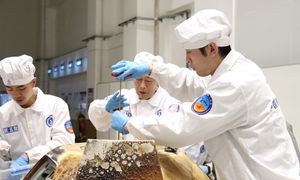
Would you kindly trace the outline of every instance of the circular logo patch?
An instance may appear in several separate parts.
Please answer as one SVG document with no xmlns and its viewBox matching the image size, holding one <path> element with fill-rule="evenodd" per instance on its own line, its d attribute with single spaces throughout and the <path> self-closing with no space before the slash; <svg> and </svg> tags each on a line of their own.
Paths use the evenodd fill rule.
<svg viewBox="0 0 300 180">
<path fill-rule="evenodd" d="M 67 132 L 72 133 L 74 132 L 72 126 L 71 121 L 69 120 L 67 121 L 66 121 L 64 125 Z"/>
<path fill-rule="evenodd" d="M 193 111 L 200 115 L 203 115 L 209 112 L 212 107 L 213 102 L 211 96 L 209 94 L 205 94 L 200 97 L 193 103 L 191 108 L 192 110 Z"/>
<path fill-rule="evenodd" d="M 52 126 L 54 122 L 54 120 L 53 115 L 49 115 L 46 119 L 46 124 L 48 127 L 52 127 Z"/>
</svg>

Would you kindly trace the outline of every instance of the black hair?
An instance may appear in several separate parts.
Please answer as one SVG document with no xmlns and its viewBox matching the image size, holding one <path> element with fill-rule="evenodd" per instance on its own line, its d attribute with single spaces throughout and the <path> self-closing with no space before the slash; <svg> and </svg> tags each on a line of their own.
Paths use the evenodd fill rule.
<svg viewBox="0 0 300 180">
<path fill-rule="evenodd" d="M 222 47 L 218 47 L 219 49 L 219 53 L 222 58 L 224 58 L 228 55 L 231 50 L 231 46 L 230 45 L 228 46 Z M 202 55 L 205 56 L 208 54 L 206 53 L 205 48 L 208 46 L 203 46 L 205 47 L 199 48 L 199 49 Z"/>
<path fill-rule="evenodd" d="M 85 120 L 85 115 L 81 113 L 79 113 L 77 117 L 77 119 L 84 118 Z"/>
<path fill-rule="evenodd" d="M 219 53 L 222 58 L 224 58 L 228 55 L 231 50 L 230 44 L 229 46 L 221 47 L 219 47 Z"/>
<path fill-rule="evenodd" d="M 205 50 L 205 48 L 209 45 L 207 45 L 201 48 L 199 48 L 200 51 L 203 56 L 207 56 L 207 54 Z"/>
</svg>

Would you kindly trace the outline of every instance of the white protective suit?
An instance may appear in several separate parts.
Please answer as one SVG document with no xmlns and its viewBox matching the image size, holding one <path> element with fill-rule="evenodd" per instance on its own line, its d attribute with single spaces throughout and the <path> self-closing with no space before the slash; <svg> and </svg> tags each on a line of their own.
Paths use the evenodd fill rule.
<svg viewBox="0 0 300 180">
<path fill-rule="evenodd" d="M 180 68 L 174 65 L 159 63 L 153 63 L 152 76 L 169 92 L 176 92 L 173 95 L 180 100 L 188 99 L 191 97 L 199 96 L 192 102 L 183 103 L 178 112 L 166 113 L 159 117 L 151 117 L 147 116 L 133 117 L 128 121 L 127 125 L 129 132 L 139 139 L 153 139 L 160 144 L 168 144 L 174 147 L 180 147 L 197 142 L 204 141 L 207 149 L 218 173 L 221 180 L 291 180 L 300 179 L 299 174 L 299 165 L 294 147 L 288 133 L 284 117 L 274 94 L 269 86 L 263 73 L 259 67 L 236 51 L 232 50 L 220 64 L 209 82 L 199 80 L 194 71 L 190 71 L 185 68 Z M 203 91 L 195 91 L 195 89 L 200 89 L 202 85 Z"/>
<path fill-rule="evenodd" d="M 34 88 L 37 92 L 37 98 L 33 105 L 27 108 L 23 108 L 17 104 L 13 99 L 0 107 L 0 125 L 1 129 L 0 134 L 0 139 L 5 141 L 12 146 L 10 148 L 10 154 L 13 161 L 26 152 L 28 155 L 30 163 L 38 161 L 41 157 L 54 148 L 61 145 L 74 143 L 75 136 L 74 136 L 67 104 L 60 98 L 50 95 L 45 94 L 38 88 Z"/>
</svg>

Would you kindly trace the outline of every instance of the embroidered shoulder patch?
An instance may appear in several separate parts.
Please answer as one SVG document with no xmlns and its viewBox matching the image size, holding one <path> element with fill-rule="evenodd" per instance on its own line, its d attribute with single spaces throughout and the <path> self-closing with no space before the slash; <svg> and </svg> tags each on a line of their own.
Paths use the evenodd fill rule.
<svg viewBox="0 0 300 180">
<path fill-rule="evenodd" d="M 192 105 L 191 110 L 200 115 L 203 115 L 209 112 L 212 107 L 213 103 L 211 96 L 209 94 L 205 94 L 203 95 L 196 100 Z"/>
<path fill-rule="evenodd" d="M 53 115 L 49 115 L 46 119 L 46 124 L 48 127 L 52 127 L 52 126 L 54 122 L 54 120 Z"/>
<path fill-rule="evenodd" d="M 74 132 L 72 126 L 71 121 L 69 120 L 67 121 L 66 121 L 64 125 L 67 132 L 72 133 Z"/>
</svg>

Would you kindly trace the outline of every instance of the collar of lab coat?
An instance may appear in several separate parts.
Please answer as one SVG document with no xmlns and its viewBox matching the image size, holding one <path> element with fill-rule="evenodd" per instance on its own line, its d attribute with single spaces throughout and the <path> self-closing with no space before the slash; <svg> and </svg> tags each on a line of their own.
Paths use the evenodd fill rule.
<svg viewBox="0 0 300 180">
<path fill-rule="evenodd" d="M 233 66 L 237 59 L 238 58 L 234 58 L 234 57 L 237 52 L 233 50 L 231 50 L 229 54 L 224 58 L 217 68 L 210 81 L 211 82 L 218 78 L 221 75 Z"/>
<path fill-rule="evenodd" d="M 159 106 L 160 102 L 162 99 L 163 89 L 159 86 L 156 92 L 148 101 L 148 103 L 155 107 L 158 107 Z M 132 106 L 133 104 L 137 104 L 143 100 L 140 100 L 136 92 L 131 101 Z"/>
<path fill-rule="evenodd" d="M 37 91 L 37 97 L 36 101 L 32 104 L 33 105 L 27 108 L 23 108 L 15 102 L 13 102 L 14 104 L 14 106 L 16 110 L 16 115 L 18 115 L 22 113 L 23 112 L 28 109 L 32 109 L 34 111 L 41 112 L 42 110 L 42 98 L 44 94 L 38 87 L 36 87 L 33 89 Z"/>
</svg>

